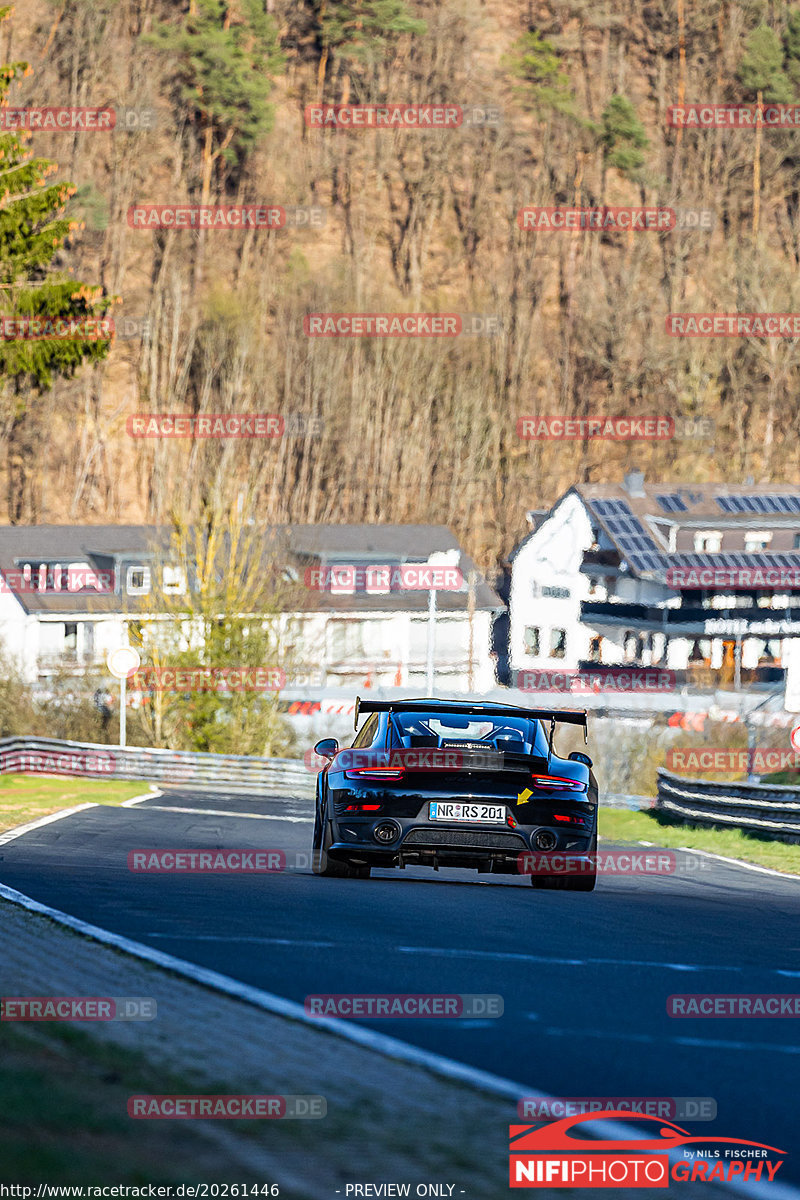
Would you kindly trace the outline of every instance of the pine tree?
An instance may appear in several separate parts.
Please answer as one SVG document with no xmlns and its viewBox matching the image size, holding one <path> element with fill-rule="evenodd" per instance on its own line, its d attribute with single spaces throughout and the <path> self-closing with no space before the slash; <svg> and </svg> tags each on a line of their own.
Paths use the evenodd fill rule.
<svg viewBox="0 0 800 1200">
<path fill-rule="evenodd" d="M 275 24 L 258 0 L 240 0 L 235 23 L 227 0 L 195 0 L 179 27 L 161 22 L 144 40 L 156 46 L 176 61 L 175 74 L 178 102 L 194 127 L 202 152 L 203 167 L 200 203 L 209 204 L 213 171 L 218 162 L 231 165 L 244 160 L 262 136 L 271 130 L 274 114 L 268 99 L 272 89 L 271 77 L 282 63 Z"/>
<path fill-rule="evenodd" d="M 76 224 L 64 212 L 75 187 L 67 182 L 45 183 L 57 170 L 57 163 L 33 156 L 26 143 L 30 135 L 0 130 L 0 287 L 4 325 L 0 342 L 0 378 L 9 382 L 16 393 L 17 416 L 25 412 L 24 389 L 30 386 L 42 392 L 50 387 L 55 376 L 71 376 L 81 363 L 102 360 L 108 353 L 112 341 L 102 322 L 113 300 L 95 288 L 47 269 Z M 35 317 L 43 328 L 57 332 L 59 320 L 85 322 L 86 337 L 79 336 L 33 338 L 31 328 L 23 321 Z M 6 104 L 12 82 L 31 71 L 27 63 L 16 62 L 0 68 L 0 113 Z M 0 20 L 11 10 L 2 9 Z"/>
<path fill-rule="evenodd" d="M 423 34 L 426 28 L 425 22 L 412 16 L 402 0 L 331 0 L 321 9 L 320 22 L 324 46 L 335 49 L 340 58 L 364 65 L 374 65 L 384 57 L 391 38 L 404 34 Z"/>
<path fill-rule="evenodd" d="M 767 103 L 789 103 L 793 100 L 791 83 L 783 69 L 783 48 L 777 34 L 766 25 L 761 25 L 748 36 L 745 43 L 745 52 L 740 62 L 737 74 L 742 86 L 755 97 L 760 92 Z"/>
<path fill-rule="evenodd" d="M 403 0 L 320 0 L 317 16 L 321 51 L 317 73 L 318 99 L 322 100 L 328 66 L 332 59 L 337 60 L 348 70 L 373 69 L 385 59 L 392 41 L 403 35 L 422 35 L 426 30 L 426 22 L 412 15 Z M 346 84 L 345 103 L 349 89 L 349 77 Z"/>
<path fill-rule="evenodd" d="M 549 110 L 574 117 L 576 110 L 575 99 L 555 47 L 536 30 L 532 30 L 518 39 L 505 63 L 515 77 L 522 82 L 514 89 L 523 107 L 543 115 Z"/>
<path fill-rule="evenodd" d="M 755 97 L 759 110 L 764 102 L 772 103 L 790 103 L 792 98 L 792 84 L 783 69 L 783 48 L 777 34 L 766 25 L 760 25 L 748 37 L 745 44 L 745 52 L 739 65 L 737 75 L 743 87 Z M 753 210 L 752 229 L 754 237 L 758 235 L 760 224 L 761 162 L 761 145 L 762 129 L 759 121 L 755 131 L 753 161 Z"/>
<path fill-rule="evenodd" d="M 202 165 L 199 203 L 205 207 L 211 202 L 215 169 L 220 171 L 219 190 L 223 186 L 222 169 L 241 171 L 256 144 L 272 127 L 275 113 L 268 99 L 272 89 L 271 77 L 283 62 L 275 24 L 260 0 L 238 0 L 234 22 L 232 5 L 226 0 L 193 0 L 179 27 L 161 22 L 143 40 L 161 49 L 175 65 L 176 102 L 193 128 L 201 150 Z M 193 291 L 198 299 L 203 273 L 207 229 L 201 227 L 195 246 Z"/>
<path fill-rule="evenodd" d="M 788 15 L 787 27 L 783 40 L 785 58 L 784 68 L 789 79 L 796 89 L 800 86 L 800 8 L 792 8 Z"/>
<path fill-rule="evenodd" d="M 645 159 L 642 151 L 650 144 L 631 101 L 626 96 L 614 95 L 603 111 L 601 141 L 604 148 L 604 166 L 615 168 L 628 177 L 634 177 L 644 165 Z"/>
</svg>

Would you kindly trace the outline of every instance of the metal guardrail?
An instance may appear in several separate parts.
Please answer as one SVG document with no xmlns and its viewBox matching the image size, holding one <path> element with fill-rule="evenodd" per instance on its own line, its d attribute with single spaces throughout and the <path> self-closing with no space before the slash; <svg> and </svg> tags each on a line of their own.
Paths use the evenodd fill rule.
<svg viewBox="0 0 800 1200">
<path fill-rule="evenodd" d="M 773 785 L 715 782 L 697 779 L 692 780 L 660 768 L 658 772 L 658 793 L 655 808 L 678 822 L 733 828 L 788 842 L 800 842 L 800 793 L 796 788 Z"/>
<path fill-rule="evenodd" d="M 234 789 L 313 797 L 316 778 L 301 759 L 285 759 L 189 752 L 133 747 L 119 747 L 32 737 L 0 738 L 0 774 L 21 773 L 63 775 L 77 777 L 142 780 L 175 785 L 186 784 L 193 787 L 218 786 Z"/>
<path fill-rule="evenodd" d="M 656 804 L 656 798 L 629 794 L 599 792 L 599 807 L 627 809 L 635 811 L 652 810 Z"/>
</svg>

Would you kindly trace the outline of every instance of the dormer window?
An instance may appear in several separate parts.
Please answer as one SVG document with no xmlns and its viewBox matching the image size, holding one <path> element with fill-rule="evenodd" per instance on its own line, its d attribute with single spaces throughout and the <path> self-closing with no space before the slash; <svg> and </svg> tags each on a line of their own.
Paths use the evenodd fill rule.
<svg viewBox="0 0 800 1200">
<path fill-rule="evenodd" d="M 710 531 L 706 530 L 696 532 L 694 536 L 694 551 L 697 553 L 716 553 L 720 551 L 722 546 L 722 533 L 718 531 Z"/>
<path fill-rule="evenodd" d="M 149 593 L 150 589 L 150 571 L 148 567 L 142 566 L 131 566 L 127 568 L 126 585 L 126 590 L 129 595 L 144 595 Z M 165 590 L 167 590 L 166 585 L 166 578 L 165 581 Z"/>
<path fill-rule="evenodd" d="M 165 565 L 162 569 L 162 583 L 164 594 L 180 595 L 185 593 L 186 589 L 186 576 L 182 567 L 178 566 Z"/>
</svg>

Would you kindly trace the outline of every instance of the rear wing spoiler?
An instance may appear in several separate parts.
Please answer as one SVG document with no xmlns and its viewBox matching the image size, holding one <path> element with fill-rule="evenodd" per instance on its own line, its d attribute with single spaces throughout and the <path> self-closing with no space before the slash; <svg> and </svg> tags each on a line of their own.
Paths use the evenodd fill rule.
<svg viewBox="0 0 800 1200">
<path fill-rule="evenodd" d="M 586 710 L 527 709 L 520 706 L 453 702 L 446 701 L 441 705 L 444 711 L 458 715 L 501 716 L 540 720 L 550 724 L 549 744 L 551 748 L 555 723 L 563 723 L 583 726 L 584 743 L 588 743 L 588 723 Z M 354 727 L 357 731 L 360 714 L 382 712 L 426 712 L 437 707 L 441 702 L 435 698 L 388 701 L 363 700 L 357 696 L 355 705 Z"/>
</svg>

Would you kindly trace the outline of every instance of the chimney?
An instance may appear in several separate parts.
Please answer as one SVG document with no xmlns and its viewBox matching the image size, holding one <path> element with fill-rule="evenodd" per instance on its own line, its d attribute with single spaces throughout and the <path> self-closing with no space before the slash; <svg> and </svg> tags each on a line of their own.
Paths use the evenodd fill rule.
<svg viewBox="0 0 800 1200">
<path fill-rule="evenodd" d="M 623 482 L 623 486 L 631 497 L 645 497 L 644 484 L 645 474 L 640 471 L 630 471 L 625 474 Z"/>
</svg>

